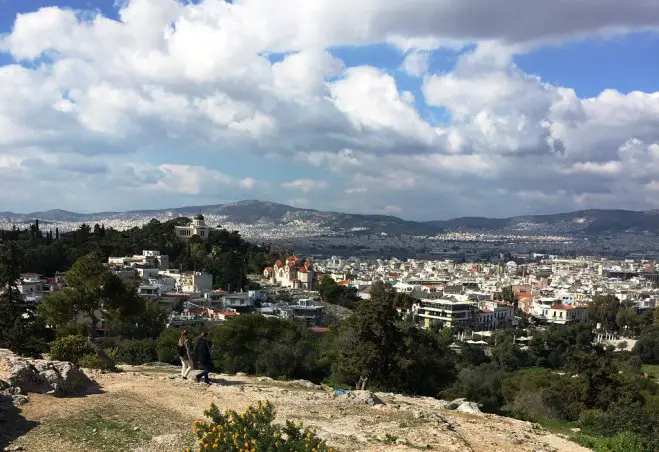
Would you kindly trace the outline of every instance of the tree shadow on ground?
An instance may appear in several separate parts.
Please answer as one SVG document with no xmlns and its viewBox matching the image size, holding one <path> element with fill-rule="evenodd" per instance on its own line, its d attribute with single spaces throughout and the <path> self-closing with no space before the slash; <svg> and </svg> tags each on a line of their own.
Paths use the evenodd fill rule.
<svg viewBox="0 0 659 452">
<path fill-rule="evenodd" d="M 14 441 L 39 425 L 37 421 L 29 421 L 22 415 L 19 407 L 15 406 L 10 395 L 0 395 L 0 450 L 4 450 L 7 447 Z"/>
</svg>

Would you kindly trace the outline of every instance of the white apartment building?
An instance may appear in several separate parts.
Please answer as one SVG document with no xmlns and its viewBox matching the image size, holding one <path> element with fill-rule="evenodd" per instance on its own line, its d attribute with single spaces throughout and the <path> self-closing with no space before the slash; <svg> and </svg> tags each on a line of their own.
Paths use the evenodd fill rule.
<svg viewBox="0 0 659 452">
<path fill-rule="evenodd" d="M 422 326 L 426 328 L 436 325 L 443 327 L 459 330 L 474 327 L 478 310 L 478 303 L 470 301 L 457 301 L 441 299 L 421 299 L 416 316 L 422 320 Z"/>
<path fill-rule="evenodd" d="M 478 302 L 480 310 L 477 315 L 477 319 L 476 323 L 478 331 L 486 331 L 509 327 L 513 326 L 515 320 L 514 315 L 514 308 L 506 303 L 490 300 Z"/>
</svg>

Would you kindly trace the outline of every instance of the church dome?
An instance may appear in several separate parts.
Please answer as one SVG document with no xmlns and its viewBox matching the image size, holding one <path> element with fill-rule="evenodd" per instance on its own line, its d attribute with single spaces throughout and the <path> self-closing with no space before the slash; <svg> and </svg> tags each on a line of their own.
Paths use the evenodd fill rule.
<svg viewBox="0 0 659 452">
<path fill-rule="evenodd" d="M 204 216 L 201 214 L 199 214 L 195 216 L 194 219 L 197 220 L 203 221 L 204 220 Z"/>
</svg>

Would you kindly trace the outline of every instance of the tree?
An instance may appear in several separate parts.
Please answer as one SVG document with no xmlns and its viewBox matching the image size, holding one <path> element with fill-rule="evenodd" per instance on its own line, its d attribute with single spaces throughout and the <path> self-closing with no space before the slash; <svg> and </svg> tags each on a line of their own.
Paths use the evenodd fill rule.
<svg viewBox="0 0 659 452">
<path fill-rule="evenodd" d="M 405 312 L 411 311 L 414 304 L 418 302 L 418 300 L 412 296 L 408 294 L 404 293 L 396 293 L 394 297 L 394 303 L 397 309 L 399 309 Z"/>
<path fill-rule="evenodd" d="M 591 320 L 600 324 L 603 329 L 616 331 L 620 328 L 616 321 L 621 304 L 619 299 L 613 295 L 608 294 L 606 295 L 596 295 L 589 306 L 588 313 Z M 625 320 L 625 317 L 620 318 Z"/>
<path fill-rule="evenodd" d="M 636 343 L 633 350 L 639 357 L 644 364 L 659 364 L 659 328 L 655 328 L 643 334 Z"/>
<path fill-rule="evenodd" d="M 318 289 L 322 300 L 326 303 L 339 305 L 351 309 L 356 309 L 358 298 L 356 294 L 356 289 L 338 285 L 329 275 L 324 275 L 321 279 Z"/>
<path fill-rule="evenodd" d="M 55 327 L 79 319 L 87 323 L 89 344 L 104 364 L 112 367 L 112 362 L 103 349 L 96 341 L 97 335 L 97 325 L 104 317 L 104 312 L 116 310 L 121 311 L 127 314 L 135 308 L 137 296 L 133 287 L 127 288 L 117 276 L 112 273 L 102 264 L 103 256 L 99 252 L 93 252 L 82 257 L 75 262 L 66 276 L 67 287 L 44 298 L 39 310 L 48 323 Z"/>
<path fill-rule="evenodd" d="M 47 350 L 47 341 L 49 333 L 41 319 L 36 316 L 36 304 L 24 298 L 18 289 L 17 285 L 20 277 L 21 254 L 16 245 L 10 242 L 7 246 L 0 245 L 0 348 L 7 348 L 19 354 L 37 357 Z"/>
<path fill-rule="evenodd" d="M 368 385 L 380 389 L 429 395 L 436 395 L 441 388 L 451 383 L 454 377 L 455 369 L 447 344 L 442 344 L 438 335 L 433 332 L 420 329 L 403 321 L 395 306 L 395 293 L 391 286 L 377 281 L 371 287 L 369 299 L 361 301 L 354 314 L 341 325 L 335 339 L 335 357 L 332 371 L 333 379 L 338 382 L 352 385 L 367 378 Z"/>
<path fill-rule="evenodd" d="M 503 287 L 501 292 L 501 296 L 503 300 L 516 306 L 517 302 L 515 296 L 512 286 L 506 286 L 504 287 Z"/>
</svg>

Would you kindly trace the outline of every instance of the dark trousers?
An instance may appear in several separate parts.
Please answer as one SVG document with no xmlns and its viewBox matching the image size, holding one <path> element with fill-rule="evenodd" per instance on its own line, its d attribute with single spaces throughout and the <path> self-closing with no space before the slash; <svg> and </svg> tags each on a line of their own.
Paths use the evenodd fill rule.
<svg viewBox="0 0 659 452">
<path fill-rule="evenodd" d="M 202 377 L 204 378 L 204 382 L 206 383 L 210 383 L 209 378 L 209 374 L 211 371 L 210 363 L 201 363 L 202 368 L 203 370 L 199 373 L 196 376 L 197 381 L 200 381 Z"/>
</svg>

